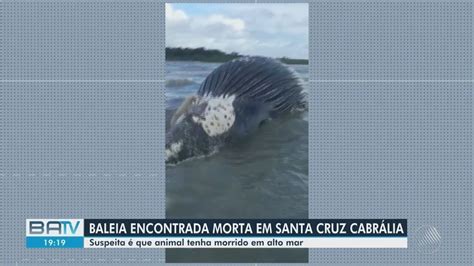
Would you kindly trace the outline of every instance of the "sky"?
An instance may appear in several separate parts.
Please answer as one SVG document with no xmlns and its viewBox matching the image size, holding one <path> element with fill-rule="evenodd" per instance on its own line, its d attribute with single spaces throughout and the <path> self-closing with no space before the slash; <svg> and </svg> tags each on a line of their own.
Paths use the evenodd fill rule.
<svg viewBox="0 0 474 266">
<path fill-rule="evenodd" d="M 235 52 L 245 55 L 256 55 L 272 57 L 285 57 L 301 59 L 308 59 L 308 4 L 302 4 L 173 4 L 166 3 L 166 47 L 188 47 L 192 48 L 203 47 L 210 49 L 217 49 L 227 52 Z"/>
</svg>

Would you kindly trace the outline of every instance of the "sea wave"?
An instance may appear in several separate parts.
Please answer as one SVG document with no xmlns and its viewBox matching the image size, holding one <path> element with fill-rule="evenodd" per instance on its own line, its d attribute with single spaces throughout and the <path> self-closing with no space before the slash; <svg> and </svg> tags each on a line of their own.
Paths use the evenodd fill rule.
<svg viewBox="0 0 474 266">
<path fill-rule="evenodd" d="M 169 79 L 167 80 L 166 81 L 166 87 L 182 87 L 187 86 L 192 84 L 196 84 L 195 82 L 189 79 Z"/>
</svg>

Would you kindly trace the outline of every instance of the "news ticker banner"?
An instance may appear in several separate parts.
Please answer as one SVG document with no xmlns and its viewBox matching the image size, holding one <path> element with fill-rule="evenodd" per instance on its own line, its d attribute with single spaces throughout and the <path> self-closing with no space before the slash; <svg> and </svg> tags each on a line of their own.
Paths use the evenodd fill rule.
<svg viewBox="0 0 474 266">
<path fill-rule="evenodd" d="M 257 219 L 110 219 L 26 219 L 26 248 L 33 248 L 407 248 L 407 219 Z"/>
</svg>

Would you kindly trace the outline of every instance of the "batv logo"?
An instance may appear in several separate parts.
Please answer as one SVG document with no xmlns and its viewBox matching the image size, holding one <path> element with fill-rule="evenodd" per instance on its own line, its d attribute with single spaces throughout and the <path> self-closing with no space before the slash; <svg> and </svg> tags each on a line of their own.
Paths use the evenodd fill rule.
<svg viewBox="0 0 474 266">
<path fill-rule="evenodd" d="M 83 236 L 83 219 L 29 219 L 27 221 L 27 236 L 37 236 L 41 235 L 56 236 Z"/>
</svg>

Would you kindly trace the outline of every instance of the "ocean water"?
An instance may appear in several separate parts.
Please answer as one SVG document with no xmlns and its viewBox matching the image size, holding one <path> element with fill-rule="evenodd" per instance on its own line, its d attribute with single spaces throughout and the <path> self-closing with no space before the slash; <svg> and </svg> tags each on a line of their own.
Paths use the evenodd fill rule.
<svg viewBox="0 0 474 266">
<path fill-rule="evenodd" d="M 237 144 L 224 147 L 215 154 L 208 157 L 189 160 L 166 168 L 166 218 L 308 218 L 308 129 L 307 114 L 303 113 L 280 119 L 276 119 L 262 125 L 258 132 Z M 167 249 L 167 262 L 307 262 L 307 249 Z M 167 129 L 170 118 L 186 95 L 195 94 L 200 84 L 211 71 L 221 64 L 215 63 L 189 62 L 166 62 L 166 73 Z M 291 65 L 290 67 L 301 77 L 303 86 L 307 89 L 308 69 L 307 65 Z"/>
</svg>

